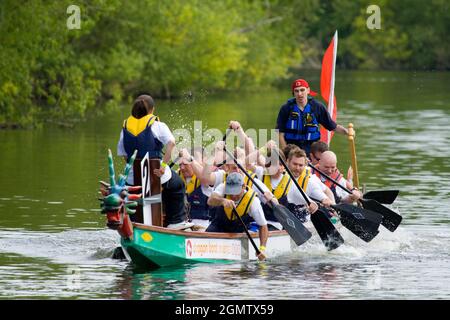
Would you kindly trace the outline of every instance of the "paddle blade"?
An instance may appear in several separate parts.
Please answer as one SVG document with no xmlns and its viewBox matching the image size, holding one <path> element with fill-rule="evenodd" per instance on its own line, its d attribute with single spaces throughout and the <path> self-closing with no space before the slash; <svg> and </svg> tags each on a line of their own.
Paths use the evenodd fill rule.
<svg viewBox="0 0 450 320">
<path fill-rule="evenodd" d="M 373 190 L 375 191 L 370 191 L 366 193 L 363 195 L 364 199 L 370 199 L 378 201 L 379 203 L 388 204 L 392 204 L 395 200 L 399 194 L 399 190 Z"/>
<path fill-rule="evenodd" d="M 336 229 L 333 224 L 327 216 L 325 212 L 320 209 L 313 214 L 311 214 L 311 220 L 321 239 L 328 251 L 334 250 L 344 243 L 344 240 Z"/>
<path fill-rule="evenodd" d="M 402 216 L 381 204 L 375 200 L 367 199 L 362 199 L 361 202 L 364 208 L 381 214 L 383 218 L 381 224 L 387 229 L 392 232 L 394 232 L 402 221 Z"/>
<path fill-rule="evenodd" d="M 281 205 L 273 205 L 273 211 L 274 215 L 291 237 L 295 243 L 299 246 L 307 241 L 312 235 L 311 233 L 303 224 L 290 210 L 285 207 Z"/>
<path fill-rule="evenodd" d="M 380 224 L 382 220 L 382 216 L 380 214 L 361 208 L 347 204 L 339 204 L 331 206 L 339 213 L 342 225 L 348 229 L 358 237 L 366 242 L 370 242 L 379 232 L 378 229 Z"/>
</svg>

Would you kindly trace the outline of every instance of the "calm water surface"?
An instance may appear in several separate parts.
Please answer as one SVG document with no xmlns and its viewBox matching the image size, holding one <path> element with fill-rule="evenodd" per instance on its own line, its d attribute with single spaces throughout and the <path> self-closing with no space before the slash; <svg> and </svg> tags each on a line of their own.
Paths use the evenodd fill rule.
<svg viewBox="0 0 450 320">
<path fill-rule="evenodd" d="M 107 179 L 107 148 L 115 150 L 122 121 L 129 113 L 129 106 L 125 106 L 120 112 L 89 120 L 74 129 L 62 129 L 50 126 L 37 131 L 0 131 L 0 299 L 315 299 L 450 299 L 450 161 L 450 108 L 449 73 L 432 73 L 348 72 L 340 71 L 335 84 L 338 103 L 338 122 L 344 125 L 353 122 L 357 132 L 357 149 L 360 179 L 368 190 L 397 188 L 402 191 L 393 206 L 405 218 L 398 230 L 392 233 L 381 227 L 381 233 L 371 242 L 367 244 L 346 230 L 341 231 L 346 243 L 333 252 L 326 252 L 318 237 L 313 238 L 290 255 L 269 259 L 264 262 L 248 262 L 220 265 L 203 264 L 172 269 L 140 270 L 125 262 L 111 259 L 112 251 L 120 243 L 116 233 L 105 228 L 104 216 L 100 215 L 97 197 L 98 181 Z M 202 120 L 203 129 L 216 128 L 223 130 L 230 119 L 237 119 L 246 128 L 273 128 L 280 104 L 289 98 L 288 83 L 286 89 L 222 95 L 200 92 L 191 100 L 157 101 L 157 114 L 172 128 L 194 129 L 194 120 Z M 345 172 L 350 162 L 347 140 L 342 136 L 334 136 L 331 147 L 339 156 L 338 166 Z M 318 88 L 319 72 L 311 72 L 308 76 L 314 89 Z M 124 168 L 121 159 L 115 156 L 116 169 Z"/>
</svg>

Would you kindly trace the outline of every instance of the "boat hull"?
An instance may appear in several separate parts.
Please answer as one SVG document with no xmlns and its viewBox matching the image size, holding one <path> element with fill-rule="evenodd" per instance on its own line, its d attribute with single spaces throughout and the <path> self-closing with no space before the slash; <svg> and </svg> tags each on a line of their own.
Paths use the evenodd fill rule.
<svg viewBox="0 0 450 320">
<path fill-rule="evenodd" d="M 193 263 L 227 263 L 245 260 L 251 260 L 256 259 L 255 251 L 245 233 L 219 233 L 184 231 L 175 230 L 159 227 L 133 223 L 133 239 L 131 240 L 122 238 L 121 243 L 127 257 L 137 265 L 153 267 L 163 267 L 174 266 Z M 292 251 L 296 246 L 285 231 L 270 231 L 267 246 L 267 254 L 271 257 Z M 259 245 L 259 238 L 257 233 L 252 233 L 252 237 L 258 247 Z"/>
</svg>

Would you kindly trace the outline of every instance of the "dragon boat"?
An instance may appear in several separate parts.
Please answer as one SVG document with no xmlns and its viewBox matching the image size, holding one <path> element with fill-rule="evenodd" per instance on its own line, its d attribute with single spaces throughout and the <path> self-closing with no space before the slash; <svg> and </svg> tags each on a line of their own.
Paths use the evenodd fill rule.
<svg viewBox="0 0 450 320">
<path fill-rule="evenodd" d="M 108 150 L 109 172 L 109 183 L 100 180 L 101 187 L 100 191 L 103 197 L 99 199 L 101 203 L 102 213 L 106 215 L 108 227 L 118 232 L 125 257 L 130 261 L 139 266 L 150 267 L 163 267 L 174 266 L 192 263 L 225 263 L 257 259 L 254 249 L 246 233 L 220 233 L 170 229 L 163 226 L 164 214 L 161 209 L 161 186 L 158 178 L 150 174 L 154 169 L 159 167 L 159 160 L 146 157 L 140 161 L 135 161 L 136 152 L 129 160 L 116 184 L 113 160 L 111 150 Z M 271 257 L 290 252 L 298 246 L 285 230 L 280 231 L 270 231 L 268 240 L 266 253 Z M 133 166 L 134 178 L 141 182 L 136 186 L 127 186 L 125 182 L 129 172 Z M 250 232 L 250 236 L 257 245 L 259 245 L 258 232 Z M 133 221 L 129 218 L 134 215 Z"/>
<path fill-rule="evenodd" d="M 259 242 L 258 232 L 228 233 L 204 232 L 167 228 L 164 223 L 165 218 L 161 201 L 161 184 L 159 178 L 151 174 L 155 169 L 159 169 L 160 159 L 149 159 L 148 154 L 141 160 L 136 160 L 136 151 L 125 166 L 124 172 L 116 183 L 111 149 L 108 151 L 110 183 L 101 181 L 101 212 L 107 215 L 107 227 L 118 231 L 121 238 L 121 247 L 126 258 L 137 265 L 149 267 L 166 267 L 198 262 L 219 263 L 256 259 Z M 376 212 L 347 204 L 331 205 L 338 213 L 338 217 L 327 217 L 323 211 L 311 216 L 311 220 L 303 224 L 286 208 L 280 209 L 278 220 L 285 229 L 281 231 L 269 231 L 266 254 L 271 257 L 290 252 L 316 234 L 320 237 L 327 250 L 334 250 L 345 242 L 338 231 L 343 226 L 365 242 L 370 242 L 379 232 L 378 228 L 382 223 L 390 232 L 394 231 L 401 221 L 401 215 L 371 199 L 359 199 L 365 204 L 374 205 Z M 397 189 L 389 191 L 371 191 L 385 203 L 392 203 L 398 193 Z M 135 186 L 125 185 L 126 178 L 133 166 Z M 278 207 L 283 207 L 279 205 L 273 209 L 275 213 Z"/>
</svg>

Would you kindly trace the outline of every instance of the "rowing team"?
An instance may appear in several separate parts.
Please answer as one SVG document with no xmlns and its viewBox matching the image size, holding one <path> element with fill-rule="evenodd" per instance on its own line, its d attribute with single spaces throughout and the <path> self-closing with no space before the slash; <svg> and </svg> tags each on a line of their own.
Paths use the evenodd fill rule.
<svg viewBox="0 0 450 320">
<path fill-rule="evenodd" d="M 178 163 L 180 168 L 177 173 L 167 165 L 171 157 L 171 153 L 175 146 L 175 140 L 167 125 L 154 116 L 154 102 L 150 96 L 145 95 L 137 98 L 133 106 L 132 114 L 124 123 L 118 145 L 118 154 L 128 159 L 138 149 L 137 159 L 142 159 L 148 151 L 150 158 L 162 158 L 160 169 L 156 169 L 153 173 L 161 178 L 163 207 L 166 215 L 166 224 L 168 228 L 213 232 L 244 232 L 241 219 L 248 228 L 256 227 L 259 231 L 260 249 L 259 259 L 263 260 L 269 230 L 282 230 L 282 226 L 277 220 L 271 208 L 270 203 L 285 205 L 301 222 L 305 222 L 318 210 L 318 203 L 311 200 L 309 206 L 286 171 L 281 161 L 274 161 L 273 153 L 279 154 L 307 196 L 314 199 L 327 209 L 330 220 L 336 215 L 330 207 L 334 203 L 352 203 L 363 196 L 358 190 L 353 189 L 351 194 L 345 194 L 334 184 L 323 178 L 318 171 L 324 172 L 340 184 L 352 189 L 351 182 L 346 180 L 336 168 L 337 160 L 335 154 L 329 150 L 327 145 L 319 141 L 312 144 L 309 156 L 297 146 L 289 143 L 280 151 L 275 142 L 270 140 L 263 148 L 256 149 L 252 140 L 245 133 L 239 122 L 230 120 L 229 126 L 244 142 L 244 148 L 237 147 L 227 156 L 225 141 L 217 142 L 214 156 L 208 157 L 200 150 L 193 150 L 191 154 L 186 148 L 180 151 Z M 133 172 L 129 173 L 127 183 L 133 185 Z M 162 154 L 163 146 L 167 151 Z"/>
<path fill-rule="evenodd" d="M 259 226 L 261 248 L 264 252 L 268 230 L 282 230 L 282 226 L 277 220 L 268 202 L 285 205 L 301 222 L 306 222 L 309 218 L 309 214 L 317 211 L 319 205 L 313 201 L 307 205 L 299 190 L 295 186 L 291 178 L 287 173 L 281 161 L 267 161 L 269 155 L 276 147 L 271 140 L 268 147 L 255 151 L 257 160 L 255 164 L 247 160 L 252 158 L 251 154 L 247 156 L 242 148 L 234 148 L 233 155 L 238 164 L 231 159 L 227 159 L 226 163 L 219 168 L 217 160 L 212 167 L 207 161 L 201 161 L 200 155 L 193 157 L 184 149 L 180 163 L 180 176 L 185 183 L 188 202 L 190 206 L 189 215 L 196 227 L 200 226 L 211 232 L 243 232 L 243 227 L 239 220 L 233 216 L 231 209 L 235 209 L 247 226 L 253 221 Z M 308 166 L 308 158 L 304 151 L 294 145 L 287 145 L 279 154 L 307 196 L 317 200 L 327 208 L 338 202 L 350 203 L 361 197 L 361 193 L 355 189 L 351 195 L 343 194 L 341 190 L 326 180 L 322 181 L 318 172 Z M 317 165 L 319 170 L 324 171 L 335 178 L 341 184 L 346 185 L 347 181 L 342 177 L 336 167 L 336 155 L 331 151 L 317 151 L 315 155 L 321 159 Z M 220 142 L 216 149 L 216 159 L 221 159 L 223 154 L 223 148 Z M 331 209 L 327 211 L 330 219 L 335 215 Z M 251 178 L 243 173 L 242 169 L 247 170 Z"/>
</svg>

